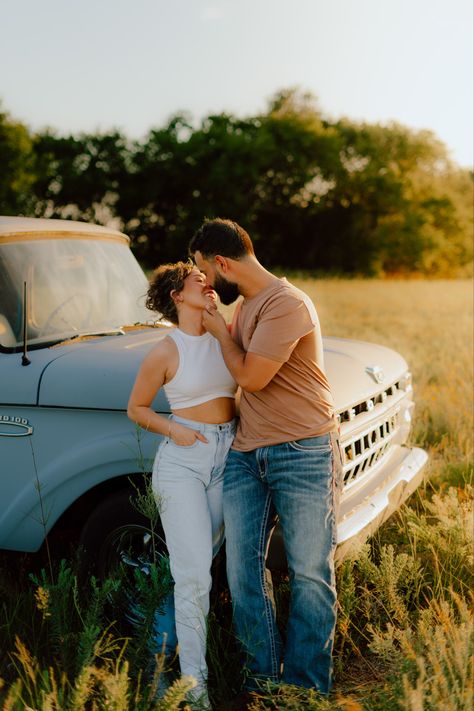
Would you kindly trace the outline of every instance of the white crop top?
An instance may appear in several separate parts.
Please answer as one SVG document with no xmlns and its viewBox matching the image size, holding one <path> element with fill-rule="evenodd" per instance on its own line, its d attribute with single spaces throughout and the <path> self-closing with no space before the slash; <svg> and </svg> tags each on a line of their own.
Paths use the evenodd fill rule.
<svg viewBox="0 0 474 711">
<path fill-rule="evenodd" d="M 178 349 L 179 361 L 177 370 L 173 378 L 163 386 L 172 409 L 195 406 L 216 398 L 223 397 L 233 398 L 236 390 L 236 383 L 226 366 L 223 358 L 219 341 L 209 333 L 198 336 L 189 335 L 177 328 L 168 334 L 174 341 Z"/>
</svg>

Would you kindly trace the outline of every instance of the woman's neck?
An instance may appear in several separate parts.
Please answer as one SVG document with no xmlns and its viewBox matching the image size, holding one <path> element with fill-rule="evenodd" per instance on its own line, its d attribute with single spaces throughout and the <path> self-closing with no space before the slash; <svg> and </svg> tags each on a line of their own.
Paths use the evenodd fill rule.
<svg viewBox="0 0 474 711">
<path fill-rule="evenodd" d="M 202 335 L 207 332 L 202 323 L 202 311 L 194 309 L 191 311 L 183 310 L 179 313 L 178 320 L 178 326 L 180 330 L 189 335 L 198 336 Z"/>
</svg>

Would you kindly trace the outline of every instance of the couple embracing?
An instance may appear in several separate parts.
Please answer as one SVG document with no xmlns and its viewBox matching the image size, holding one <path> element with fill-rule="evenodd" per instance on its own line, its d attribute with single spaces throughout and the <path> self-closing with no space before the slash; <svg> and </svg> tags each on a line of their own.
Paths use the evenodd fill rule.
<svg viewBox="0 0 474 711">
<path fill-rule="evenodd" d="M 145 429 L 164 435 L 153 466 L 153 490 L 160 509 L 174 583 L 174 603 L 181 672 L 196 678 L 191 700 L 196 708 L 211 709 L 207 695 L 206 626 L 211 584 L 211 563 L 225 535 L 228 582 L 232 598 L 234 626 L 248 672 L 243 690 L 235 700 L 234 708 L 244 708 L 265 681 L 282 682 L 329 692 L 331 677 L 331 658 L 336 615 L 334 568 L 337 503 L 342 467 L 334 405 L 323 367 L 323 353 L 318 316 L 310 299 L 297 288 L 267 271 L 257 260 L 250 237 L 244 229 L 231 220 L 207 220 L 191 240 L 189 250 L 195 261 L 158 267 L 149 289 L 147 304 L 178 326 L 145 357 L 129 400 L 128 416 Z M 271 586 L 265 572 L 266 549 L 277 515 L 280 521 L 288 564 L 291 597 L 285 649 L 281 643 L 276 623 Z M 163 385 L 173 412 L 169 420 L 150 409 L 157 391 Z M 225 305 L 243 296 L 229 328 L 216 307 L 216 292 Z M 235 418 L 235 388 L 240 387 L 240 418 Z"/>
</svg>

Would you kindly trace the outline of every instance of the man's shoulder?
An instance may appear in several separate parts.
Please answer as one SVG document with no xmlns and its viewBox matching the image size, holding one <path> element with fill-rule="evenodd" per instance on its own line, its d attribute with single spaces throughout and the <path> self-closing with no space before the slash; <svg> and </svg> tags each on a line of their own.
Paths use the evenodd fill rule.
<svg viewBox="0 0 474 711">
<path fill-rule="evenodd" d="M 282 293 L 289 298 L 300 300 L 305 300 L 309 298 L 307 294 L 301 289 L 285 278 L 281 279 Z"/>
<path fill-rule="evenodd" d="M 311 322 L 315 327 L 318 323 L 318 318 L 315 306 L 308 295 L 285 278 L 281 278 L 267 287 L 254 297 L 243 301 L 240 311 L 236 316 L 235 321 L 239 323 L 241 328 L 246 329 L 250 324 L 253 329 L 259 323 L 278 320 L 301 322 Z"/>
<path fill-rule="evenodd" d="M 271 307 L 276 307 L 280 306 L 287 310 L 297 309 L 305 306 L 313 319 L 316 315 L 316 309 L 309 295 L 299 288 L 285 278 L 280 280 L 280 283 L 276 285 L 273 291 L 269 293 L 264 306 Z"/>
<path fill-rule="evenodd" d="M 263 306 L 264 305 L 278 301 L 288 300 L 295 301 L 301 301 L 305 295 L 304 292 L 299 289 L 285 278 L 279 278 L 277 281 L 264 289 L 260 293 L 257 298 Z"/>
</svg>

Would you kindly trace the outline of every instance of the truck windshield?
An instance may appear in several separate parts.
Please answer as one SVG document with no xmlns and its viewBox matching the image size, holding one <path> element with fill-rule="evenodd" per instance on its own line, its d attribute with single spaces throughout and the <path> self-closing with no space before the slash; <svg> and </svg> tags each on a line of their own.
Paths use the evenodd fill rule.
<svg viewBox="0 0 474 711">
<path fill-rule="evenodd" d="M 82 333 L 109 330 L 125 325 L 147 322 L 153 317 L 144 304 L 148 283 L 146 277 L 126 244 L 115 240 L 70 238 L 66 239 L 36 239 L 29 241 L 21 240 L 0 244 L 0 345 L 6 348 L 16 348 L 21 345 L 23 338 L 23 291 L 25 281 L 27 286 L 27 308 L 26 319 L 28 344 L 32 345 L 61 340 Z"/>
</svg>

